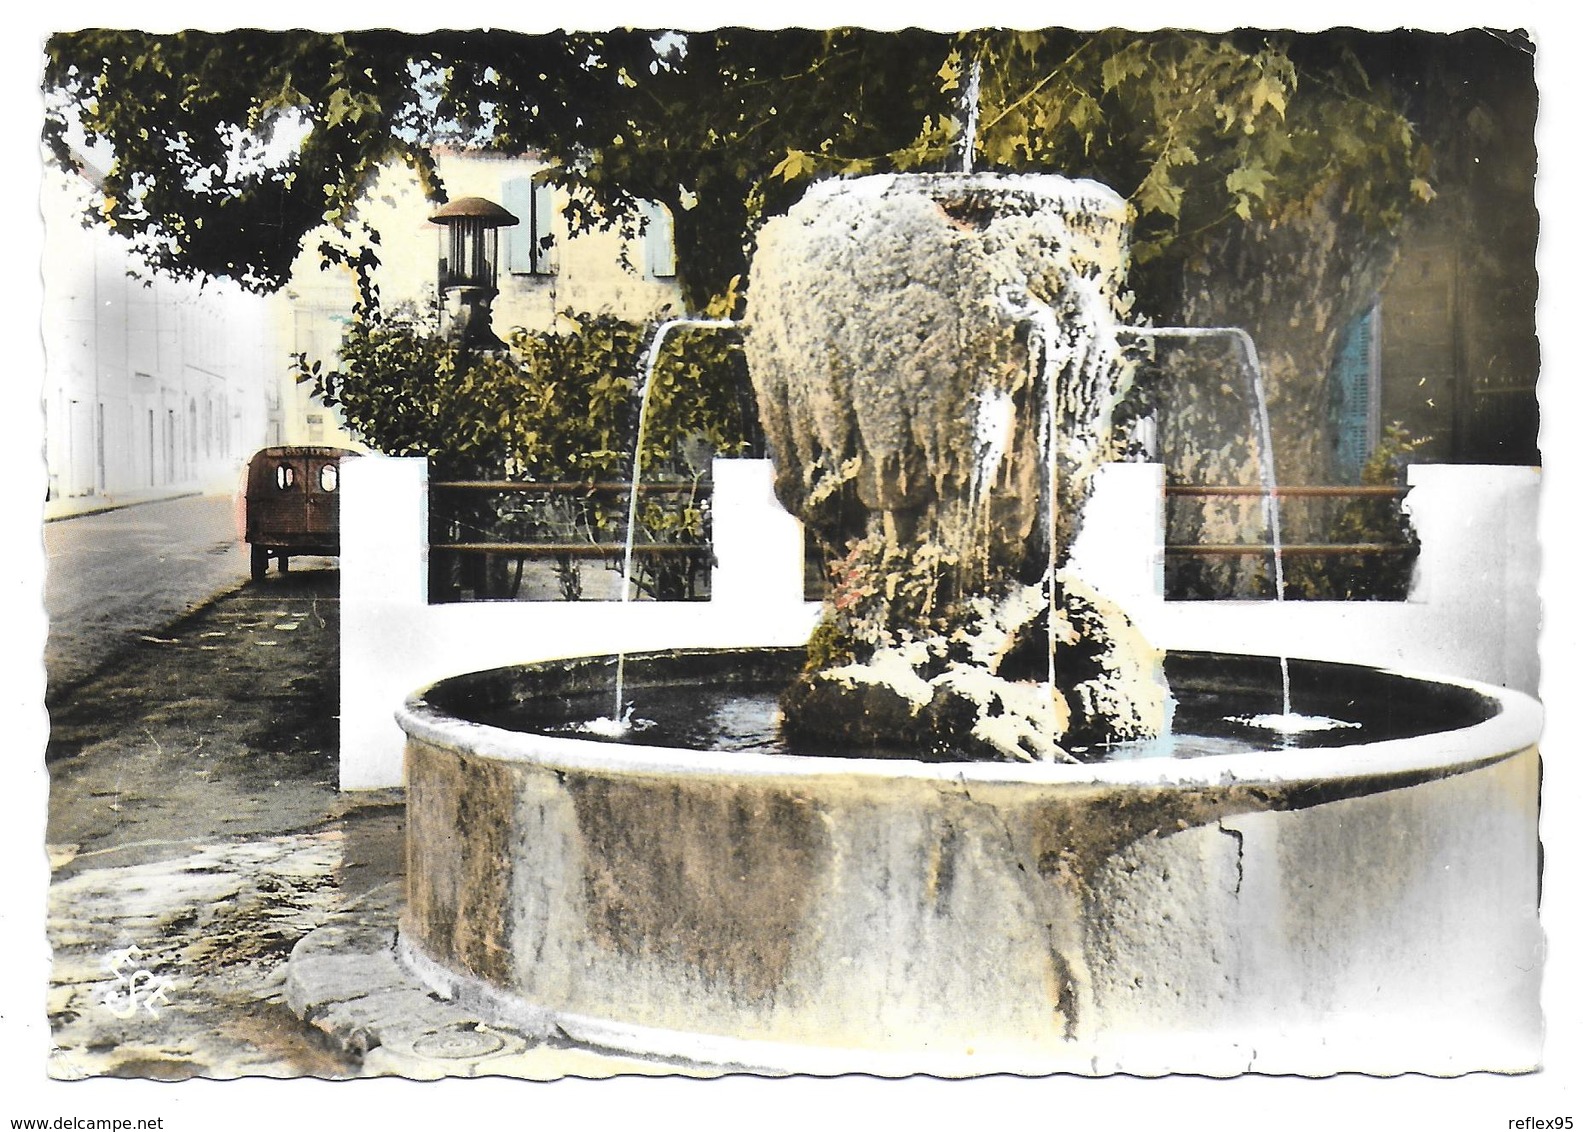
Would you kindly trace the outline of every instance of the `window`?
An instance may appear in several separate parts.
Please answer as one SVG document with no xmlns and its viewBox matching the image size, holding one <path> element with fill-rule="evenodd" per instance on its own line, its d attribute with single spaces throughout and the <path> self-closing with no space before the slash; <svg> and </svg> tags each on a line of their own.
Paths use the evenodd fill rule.
<svg viewBox="0 0 1583 1132">
<path fill-rule="evenodd" d="M 291 464 L 282 464 L 276 465 L 275 476 L 277 488 L 282 491 L 290 490 L 295 480 L 295 471 Z"/>
<path fill-rule="evenodd" d="M 533 177 L 513 178 L 503 185 L 504 207 L 519 219 L 519 224 L 505 230 L 507 243 L 506 258 L 508 272 L 517 275 L 554 275 L 557 270 L 556 241 L 554 231 L 554 189 L 542 173 Z"/>
<path fill-rule="evenodd" d="M 674 224 L 671 214 L 663 205 L 652 201 L 641 201 L 639 207 L 644 223 L 643 238 L 643 257 L 645 277 L 652 279 L 669 279 L 676 275 L 676 264 L 674 234 Z"/>
<path fill-rule="evenodd" d="M 321 467 L 319 477 L 319 484 L 322 491 L 327 492 L 334 492 L 338 486 L 338 466 L 333 463 L 327 463 Z"/>
</svg>

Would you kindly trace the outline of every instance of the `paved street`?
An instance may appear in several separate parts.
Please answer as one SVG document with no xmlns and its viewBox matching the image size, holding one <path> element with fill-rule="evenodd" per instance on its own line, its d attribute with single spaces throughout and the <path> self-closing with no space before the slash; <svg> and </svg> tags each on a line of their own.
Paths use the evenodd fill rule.
<svg viewBox="0 0 1583 1132">
<path fill-rule="evenodd" d="M 240 584 L 249 574 L 246 548 L 236 537 L 232 498 L 227 495 L 202 495 L 152 503 L 47 523 L 43 528 L 46 554 L 45 607 L 50 620 L 46 657 L 51 703 L 64 690 L 145 636 L 154 635 L 190 608 Z"/>
<path fill-rule="evenodd" d="M 490 1073 L 539 1079 L 671 1070 L 511 1033 L 439 1003 L 391 967 L 389 949 L 368 955 L 339 942 L 393 931 L 402 869 L 404 805 L 400 790 L 341 794 L 336 787 L 340 575 L 332 560 L 306 559 L 288 575 L 241 583 L 214 601 L 129 638 L 114 662 L 60 690 L 50 710 L 48 844 L 51 867 L 46 929 L 54 958 L 47 1005 L 53 1046 L 46 1070 L 53 1078 L 344 1077 L 390 1074 L 425 1078 Z M 380 1042 L 344 1041 L 346 1003 L 325 1002 L 329 1016 L 309 1026 L 288 1007 L 288 956 L 314 933 L 340 978 L 324 989 L 331 994 L 351 976 L 390 982 L 368 1000 L 386 1004 L 356 1026 Z"/>
<path fill-rule="evenodd" d="M 338 573 L 332 567 L 252 584 L 131 642 L 118 661 L 66 691 L 52 708 L 48 841 L 53 869 L 48 934 L 56 957 L 49 1004 L 55 1048 L 49 1068 L 52 1076 L 350 1075 L 355 1067 L 314 1043 L 282 1003 L 283 963 L 292 946 L 346 894 L 392 878 L 379 864 L 399 848 L 400 810 L 387 795 L 355 799 L 369 804 L 348 807 L 335 789 Z M 144 998 L 164 984 L 160 1000 L 138 1007 L 116 967 L 118 954 L 124 976 L 141 971 Z M 346 843 L 373 835 L 376 845 L 360 847 L 349 870 Z"/>
</svg>

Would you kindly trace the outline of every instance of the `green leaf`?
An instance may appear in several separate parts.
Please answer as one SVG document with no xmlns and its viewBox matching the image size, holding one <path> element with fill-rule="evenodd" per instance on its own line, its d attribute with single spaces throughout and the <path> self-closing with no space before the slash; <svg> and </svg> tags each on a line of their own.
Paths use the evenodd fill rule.
<svg viewBox="0 0 1583 1132">
<path fill-rule="evenodd" d="M 1102 89 L 1107 93 L 1113 91 L 1129 74 L 1127 62 L 1123 55 L 1119 53 L 1106 57 L 1101 65 Z"/>
<path fill-rule="evenodd" d="M 1184 188 L 1172 181 L 1168 164 L 1163 161 L 1157 161 L 1136 191 L 1134 197 L 1141 214 L 1156 212 L 1175 218 L 1179 218 Z"/>
<path fill-rule="evenodd" d="M 813 156 L 802 150 L 788 149 L 786 157 L 771 170 L 771 177 L 778 177 L 784 182 L 791 182 L 811 174 L 818 166 Z"/>
<path fill-rule="evenodd" d="M 338 87 L 331 94 L 326 107 L 326 123 L 332 128 L 338 125 L 346 118 L 353 108 L 351 96 L 345 88 Z"/>
<path fill-rule="evenodd" d="M 1274 178 L 1274 174 L 1256 162 L 1238 167 L 1225 177 L 1225 183 L 1227 190 L 1240 197 L 1253 197 L 1264 200 L 1267 186 Z"/>
<path fill-rule="evenodd" d="M 1086 131 L 1103 120 L 1103 113 L 1099 103 L 1084 92 L 1074 102 L 1067 116 L 1070 124 L 1080 131 Z"/>
<path fill-rule="evenodd" d="M 1269 106 L 1275 110 L 1280 117 L 1284 119 L 1286 111 L 1286 91 L 1282 84 L 1267 73 L 1262 73 L 1251 86 L 1249 95 L 1252 106 L 1252 116 L 1256 116 L 1265 106 Z"/>
<path fill-rule="evenodd" d="M 945 93 L 959 89 L 962 70 L 962 57 L 959 51 L 953 50 L 947 56 L 937 73 L 937 77 L 941 80 L 940 90 Z"/>
</svg>

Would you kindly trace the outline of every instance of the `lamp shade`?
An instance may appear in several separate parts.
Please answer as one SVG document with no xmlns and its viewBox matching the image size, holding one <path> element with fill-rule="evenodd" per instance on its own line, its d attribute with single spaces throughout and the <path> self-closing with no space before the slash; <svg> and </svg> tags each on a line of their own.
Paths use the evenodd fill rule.
<svg viewBox="0 0 1583 1132">
<path fill-rule="evenodd" d="M 467 196 L 448 203 L 431 215 L 430 221 L 447 229 L 439 261 L 439 283 L 442 290 L 455 287 L 495 288 L 498 264 L 498 228 L 518 225 L 518 218 L 500 205 L 481 197 Z"/>
</svg>

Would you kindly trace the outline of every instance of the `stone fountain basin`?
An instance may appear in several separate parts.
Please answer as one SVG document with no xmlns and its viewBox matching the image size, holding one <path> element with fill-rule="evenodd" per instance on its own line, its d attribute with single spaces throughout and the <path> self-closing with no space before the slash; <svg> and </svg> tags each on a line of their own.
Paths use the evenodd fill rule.
<svg viewBox="0 0 1583 1132">
<path fill-rule="evenodd" d="M 397 714 L 407 739 L 408 875 L 400 954 L 435 989 L 533 1032 L 626 1051 L 761 1070 L 822 1073 L 1268 1073 L 1528 1071 L 1539 1063 L 1542 938 L 1538 920 L 1538 703 L 1505 689 L 1313 662 L 1293 662 L 1293 685 L 1382 698 L 1399 730 L 1430 733 L 1354 745 L 1073 765 L 968 763 L 696 751 L 511 731 L 465 719 L 506 705 L 610 688 L 614 659 L 589 658 L 458 675 L 414 695 Z M 632 698 L 657 685 L 782 682 L 801 658 L 795 649 L 652 653 L 626 660 Z M 1173 654 L 1173 687 L 1224 684 L 1253 660 Z"/>
</svg>

